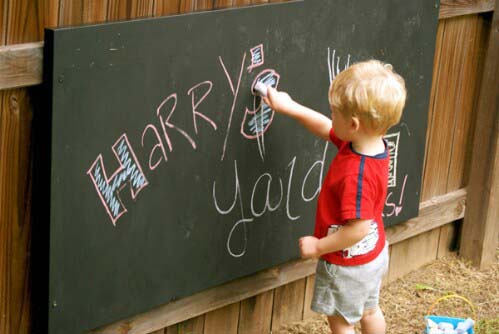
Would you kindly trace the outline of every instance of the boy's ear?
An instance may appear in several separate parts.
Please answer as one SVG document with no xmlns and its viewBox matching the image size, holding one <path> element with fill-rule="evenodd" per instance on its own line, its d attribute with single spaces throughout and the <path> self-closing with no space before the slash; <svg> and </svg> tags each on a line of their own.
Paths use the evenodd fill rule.
<svg viewBox="0 0 499 334">
<path fill-rule="evenodd" d="M 360 127 L 360 121 L 358 117 L 356 116 L 352 116 L 354 117 L 351 117 L 350 125 L 350 129 L 353 131 L 358 131 Z"/>
</svg>

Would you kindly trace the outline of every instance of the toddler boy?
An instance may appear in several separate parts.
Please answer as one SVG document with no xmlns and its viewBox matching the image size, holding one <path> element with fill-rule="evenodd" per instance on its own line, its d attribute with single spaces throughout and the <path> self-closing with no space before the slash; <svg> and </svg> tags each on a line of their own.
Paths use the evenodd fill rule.
<svg viewBox="0 0 499 334">
<path fill-rule="evenodd" d="M 399 122 L 405 104 L 406 92 L 404 80 L 394 72 L 391 65 L 374 60 L 354 64 L 337 75 L 331 85 L 328 93 L 332 120 L 323 115 L 292 100 L 288 94 L 269 87 L 264 102 L 277 112 L 294 118 L 312 133 L 323 139 L 332 141 L 339 150 L 332 162 L 319 194 L 314 235 L 302 237 L 299 241 L 302 258 L 320 258 L 317 265 L 312 310 L 328 315 L 328 321 L 333 334 L 354 334 L 354 324 L 360 321 L 363 334 L 383 334 L 386 330 L 386 324 L 378 303 L 382 277 L 388 268 L 388 247 L 385 237 L 382 213 L 387 193 L 389 157 L 387 144 L 383 138 L 389 128 Z"/>
</svg>

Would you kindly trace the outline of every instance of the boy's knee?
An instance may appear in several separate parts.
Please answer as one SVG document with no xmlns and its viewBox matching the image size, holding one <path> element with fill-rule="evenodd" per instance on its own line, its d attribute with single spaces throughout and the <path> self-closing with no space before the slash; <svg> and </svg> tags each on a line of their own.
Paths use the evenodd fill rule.
<svg viewBox="0 0 499 334">
<path fill-rule="evenodd" d="M 373 317 L 382 316 L 382 312 L 380 308 L 378 307 L 374 307 L 376 308 L 368 309 L 364 310 L 363 315 L 362 317 L 364 318 Z"/>
</svg>

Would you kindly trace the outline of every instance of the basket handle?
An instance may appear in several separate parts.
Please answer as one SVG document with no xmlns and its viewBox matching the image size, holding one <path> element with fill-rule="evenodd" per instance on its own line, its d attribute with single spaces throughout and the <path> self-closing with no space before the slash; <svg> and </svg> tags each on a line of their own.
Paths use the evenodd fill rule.
<svg viewBox="0 0 499 334">
<path fill-rule="evenodd" d="M 435 306 L 441 301 L 453 298 L 460 299 L 464 301 L 471 307 L 475 322 L 477 319 L 477 314 L 476 309 L 474 305 L 471 301 L 464 297 L 456 294 L 451 294 L 439 298 L 431 304 L 429 308 L 428 309 L 427 314 L 430 315 Z"/>
</svg>

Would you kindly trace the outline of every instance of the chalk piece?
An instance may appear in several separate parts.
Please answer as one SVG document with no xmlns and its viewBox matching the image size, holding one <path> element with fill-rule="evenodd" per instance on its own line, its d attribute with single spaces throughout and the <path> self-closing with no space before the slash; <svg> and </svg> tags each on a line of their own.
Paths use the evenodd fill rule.
<svg viewBox="0 0 499 334">
<path fill-rule="evenodd" d="M 454 329 L 454 325 L 452 323 L 446 322 L 441 322 L 439 323 L 438 324 L 438 328 L 444 330 L 452 330 Z"/>
<path fill-rule="evenodd" d="M 254 87 L 254 92 L 258 93 L 261 96 L 266 97 L 267 95 L 267 91 L 268 87 L 262 82 L 257 82 Z"/>
</svg>

